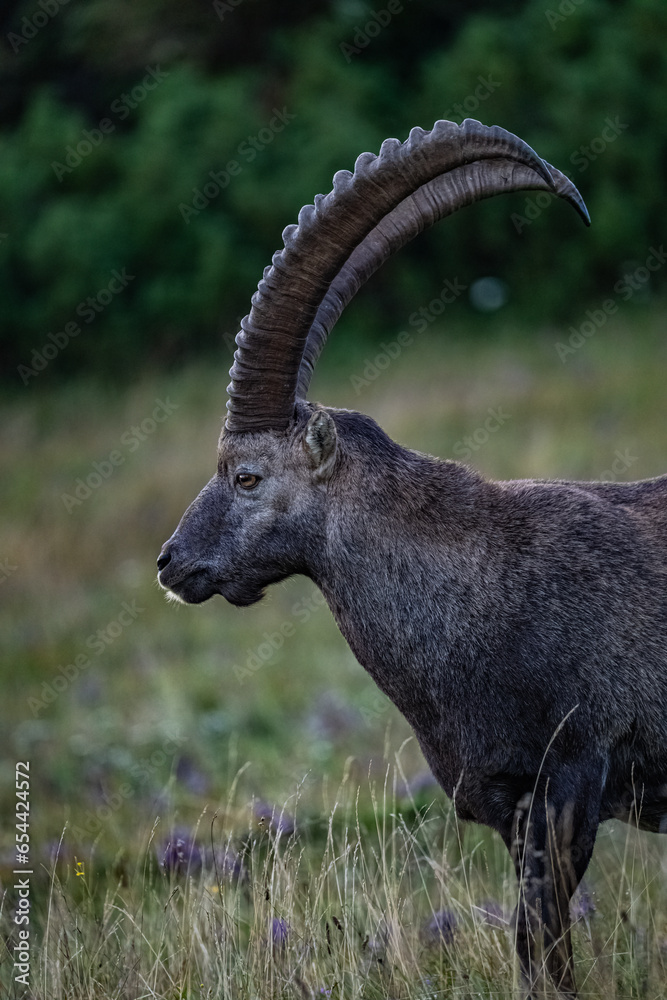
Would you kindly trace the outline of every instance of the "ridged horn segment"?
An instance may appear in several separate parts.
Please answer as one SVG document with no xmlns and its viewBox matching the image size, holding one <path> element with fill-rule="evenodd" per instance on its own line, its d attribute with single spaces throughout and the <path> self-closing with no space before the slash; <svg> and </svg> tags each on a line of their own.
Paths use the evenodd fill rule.
<svg viewBox="0 0 667 1000">
<path fill-rule="evenodd" d="M 354 173 L 340 171 L 334 176 L 332 192 L 300 210 L 297 226 L 289 226 L 283 233 L 284 249 L 277 252 L 253 296 L 250 314 L 241 322 L 229 388 L 227 431 L 286 430 L 293 418 L 300 367 L 308 335 L 332 283 L 352 254 L 390 213 L 433 180 L 454 171 L 473 172 L 481 193 L 487 171 L 497 174 L 493 163 L 524 165 L 534 178 L 541 178 L 544 187 L 559 193 L 550 169 L 526 143 L 498 126 L 487 127 L 471 119 L 459 125 L 439 120 L 430 132 L 415 127 L 403 144 L 394 139 L 385 140 L 378 156 L 364 152 L 356 161 Z M 506 180 L 497 190 L 513 190 Z M 437 220 L 428 212 L 425 225 Z"/>
<path fill-rule="evenodd" d="M 297 398 L 306 398 L 315 365 L 334 326 L 353 297 L 385 261 L 425 229 L 469 204 L 500 193 L 534 189 L 554 192 L 574 206 L 587 226 L 591 223 L 586 207 L 578 191 L 565 175 L 547 163 L 554 182 L 550 185 L 529 166 L 499 158 L 491 163 L 479 162 L 455 169 L 425 184 L 402 202 L 378 224 L 354 250 L 331 283 L 321 302 L 306 341 L 297 384 Z"/>
</svg>

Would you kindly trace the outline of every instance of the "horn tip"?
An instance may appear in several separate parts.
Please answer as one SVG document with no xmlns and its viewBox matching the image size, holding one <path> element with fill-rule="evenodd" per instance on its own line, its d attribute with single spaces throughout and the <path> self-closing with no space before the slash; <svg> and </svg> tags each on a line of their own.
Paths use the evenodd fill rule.
<svg viewBox="0 0 667 1000">
<path fill-rule="evenodd" d="M 580 216 L 586 227 L 590 227 L 591 223 L 591 219 L 590 214 L 586 205 L 582 199 L 581 205 L 577 206 Z"/>
</svg>

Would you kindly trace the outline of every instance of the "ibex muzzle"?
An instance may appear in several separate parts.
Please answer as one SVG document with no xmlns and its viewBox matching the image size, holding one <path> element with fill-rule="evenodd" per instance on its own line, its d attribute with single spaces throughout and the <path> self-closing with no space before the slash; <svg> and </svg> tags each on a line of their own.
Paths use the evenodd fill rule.
<svg viewBox="0 0 667 1000">
<path fill-rule="evenodd" d="M 159 559 L 159 582 L 184 602 L 198 603 L 217 593 L 238 606 L 258 601 L 267 585 L 299 572 L 317 583 L 357 658 L 411 723 L 431 769 L 463 818 L 487 824 L 498 831 L 514 858 L 521 891 L 516 917 L 517 948 L 527 983 L 537 989 L 546 973 L 561 992 L 574 996 L 568 903 L 589 862 L 599 822 L 615 816 L 663 833 L 667 824 L 667 478 L 627 484 L 544 481 L 490 482 L 462 464 L 434 459 L 399 447 L 369 417 L 306 402 L 313 367 L 344 306 L 388 257 L 428 226 L 466 205 L 509 190 L 538 189 L 558 194 L 589 221 L 583 201 L 571 182 L 514 135 L 468 120 L 461 125 L 438 121 L 431 132 L 414 129 L 405 143 L 387 139 L 378 156 L 363 153 L 352 172 L 337 172 L 332 192 L 303 208 L 259 286 L 239 333 L 216 474 L 186 512 Z"/>
</svg>

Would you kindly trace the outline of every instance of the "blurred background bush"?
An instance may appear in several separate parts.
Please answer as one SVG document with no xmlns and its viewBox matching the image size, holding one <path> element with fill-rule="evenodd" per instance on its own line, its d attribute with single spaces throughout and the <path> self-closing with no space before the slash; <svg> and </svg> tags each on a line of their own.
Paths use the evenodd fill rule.
<svg viewBox="0 0 667 1000">
<path fill-rule="evenodd" d="M 385 136 L 407 137 L 410 127 L 469 116 L 513 130 L 572 177 L 587 200 L 595 225 L 583 240 L 570 213 L 523 195 L 482 205 L 425 235 L 378 275 L 337 338 L 380 339 L 388 324 L 430 298 L 447 277 L 469 284 L 489 274 L 504 281 L 508 310 L 519 319 L 571 319 L 574 309 L 606 297 L 629 263 L 641 264 L 664 236 L 667 84 L 667 8 L 662 0 L 480 0 L 441 2 L 322 0 L 277 5 L 265 0 L 86 0 L 6 0 L 0 18 L 3 43 L 0 90 L 0 302 L 5 380 L 21 389 L 17 368 L 72 321 L 83 330 L 49 373 L 54 380 L 85 371 L 123 379 L 145 367 L 176 364 L 198 352 L 231 352 L 234 332 L 266 263 L 302 204 L 330 188 L 334 170 L 351 167 L 361 150 L 377 151 Z M 76 309 L 108 288 L 113 272 L 124 270 L 134 278 L 107 310 Z M 224 172 L 232 160 L 239 170 L 217 185 L 209 175 Z M 650 287 L 652 294 L 665 284 L 660 272 Z"/>
</svg>

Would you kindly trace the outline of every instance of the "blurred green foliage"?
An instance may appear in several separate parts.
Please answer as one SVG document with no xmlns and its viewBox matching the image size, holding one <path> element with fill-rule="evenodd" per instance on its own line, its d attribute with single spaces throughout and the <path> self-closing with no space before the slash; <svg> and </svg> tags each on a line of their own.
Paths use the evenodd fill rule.
<svg viewBox="0 0 667 1000">
<path fill-rule="evenodd" d="M 663 165 L 667 156 L 667 8 L 662 0 L 534 0 L 518 3 L 435 4 L 384 3 L 324 2 L 277 7 L 261 0 L 180 5 L 174 0 L 36 4 L 9 3 L 3 17 L 0 160 L 0 282 L 3 352 L 9 384 L 29 384 L 45 344 L 52 379 L 86 369 L 123 376 L 147 363 L 173 364 L 196 351 L 225 347 L 230 361 L 233 335 L 264 267 L 301 205 L 330 188 L 332 175 L 366 149 L 377 151 L 385 136 L 406 137 L 410 127 L 469 116 L 508 127 L 572 177 L 588 202 L 594 224 L 586 233 L 566 206 L 538 203 L 534 194 L 476 206 L 428 233 L 380 273 L 354 307 L 356 323 L 370 341 L 398 328 L 455 276 L 466 285 L 487 274 L 504 279 L 517 318 L 580 321 L 583 309 L 612 294 L 613 284 L 664 238 L 665 208 Z M 120 291 L 107 292 L 114 271 L 134 276 Z M 665 281 L 660 271 L 641 294 L 655 293 Z M 345 322 L 340 337 L 353 335 Z"/>
</svg>

